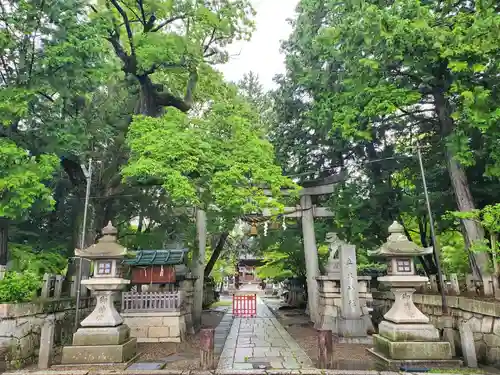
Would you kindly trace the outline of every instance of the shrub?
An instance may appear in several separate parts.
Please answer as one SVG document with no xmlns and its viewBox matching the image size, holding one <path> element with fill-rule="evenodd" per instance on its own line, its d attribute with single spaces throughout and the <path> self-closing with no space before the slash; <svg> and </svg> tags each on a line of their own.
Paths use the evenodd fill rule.
<svg viewBox="0 0 500 375">
<path fill-rule="evenodd" d="M 14 302 L 18 303 L 23 302 L 28 302 L 35 298 L 38 290 L 41 286 L 41 279 L 37 274 L 28 271 L 21 273 L 11 271 L 6 273 L 4 278 L 0 282 L 0 303 L 9 303 Z"/>
<path fill-rule="evenodd" d="M 40 252 L 34 252 L 32 247 L 28 245 L 16 244 L 9 244 L 9 253 L 10 257 L 9 262 L 11 270 L 23 273 L 28 272 L 42 276 L 46 273 L 53 274 L 62 274 L 67 265 L 67 260 L 62 255 L 58 253 L 57 249 L 51 249 Z"/>
</svg>

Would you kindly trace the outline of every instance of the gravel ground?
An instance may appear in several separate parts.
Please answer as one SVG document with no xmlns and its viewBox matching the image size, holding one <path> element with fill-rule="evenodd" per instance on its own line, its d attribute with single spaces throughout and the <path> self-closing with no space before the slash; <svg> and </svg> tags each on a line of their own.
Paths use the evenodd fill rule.
<svg viewBox="0 0 500 375">
<path fill-rule="evenodd" d="M 166 362 L 165 369 L 186 370 L 195 370 L 200 368 L 199 343 L 199 334 L 188 337 L 186 342 L 180 343 L 138 343 L 137 351 L 138 355 L 133 362 Z M 124 370 L 128 364 L 98 365 L 60 366 L 61 354 L 61 348 L 56 348 L 56 355 L 51 370 L 69 371 L 74 370 L 86 370 L 99 373 L 99 370 L 115 371 Z M 203 328 L 215 328 L 219 324 L 225 312 L 218 311 L 206 310 L 202 314 L 202 324 Z M 36 363 L 22 370 L 27 372 L 38 371 Z M 216 361 L 219 361 L 217 356 Z"/>
<path fill-rule="evenodd" d="M 139 356 L 136 362 L 167 362 L 165 368 L 169 369 L 190 370 L 200 369 L 199 334 L 188 337 L 186 341 L 182 343 L 138 343 L 138 350 Z M 202 313 L 202 326 L 205 328 L 216 328 L 224 314 L 223 312 L 206 310 Z"/>
<path fill-rule="evenodd" d="M 284 327 L 297 342 L 313 361 L 317 365 L 318 348 L 317 335 L 316 331 L 310 322 L 308 317 L 304 314 L 302 310 L 281 310 L 273 309 L 277 318 Z M 375 363 L 370 355 L 366 352 L 366 348 L 370 347 L 369 345 L 353 344 L 334 344 L 333 365 L 335 369 L 350 370 L 375 370 Z"/>
</svg>

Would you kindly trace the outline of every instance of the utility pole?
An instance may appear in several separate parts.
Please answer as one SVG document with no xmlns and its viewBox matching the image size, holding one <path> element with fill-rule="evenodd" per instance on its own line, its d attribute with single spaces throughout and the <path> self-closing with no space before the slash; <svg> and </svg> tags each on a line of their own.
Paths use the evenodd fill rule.
<svg viewBox="0 0 500 375">
<path fill-rule="evenodd" d="M 432 240 L 433 244 L 434 256 L 438 273 L 438 279 L 440 287 L 440 291 L 442 302 L 442 306 L 443 314 L 448 314 L 448 310 L 445 293 L 444 283 L 442 271 L 440 261 L 440 252 L 438 244 L 435 233 L 434 222 L 428 192 L 422 157 L 419 144 L 417 147 L 417 154 L 419 162 L 424 192 L 429 219 L 431 235 Z"/>
<path fill-rule="evenodd" d="M 88 170 L 82 163 L 81 167 L 83 172 L 86 179 L 86 193 L 84 207 L 84 214 L 83 218 L 81 238 L 80 245 L 80 250 L 84 250 L 85 246 L 87 216 L 90 194 L 91 181 L 92 173 L 92 159 L 89 159 L 88 166 Z M 74 326 L 75 333 L 78 328 L 79 324 L 80 312 L 81 289 L 82 267 L 82 258 L 78 256 L 78 268 L 76 282 L 76 302 L 75 323 L 75 328 Z"/>
</svg>

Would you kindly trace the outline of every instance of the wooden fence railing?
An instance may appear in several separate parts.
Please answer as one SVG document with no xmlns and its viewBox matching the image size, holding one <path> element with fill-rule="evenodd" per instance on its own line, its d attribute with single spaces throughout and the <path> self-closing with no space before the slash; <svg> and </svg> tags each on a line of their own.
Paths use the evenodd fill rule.
<svg viewBox="0 0 500 375">
<path fill-rule="evenodd" d="M 122 292 L 122 312 L 147 312 L 176 310 L 180 309 L 181 303 L 180 292 Z"/>
<path fill-rule="evenodd" d="M 64 276 L 60 275 L 51 274 L 45 273 L 43 277 L 43 281 L 42 284 L 41 289 L 38 293 L 40 297 L 45 299 L 52 298 L 56 299 L 61 297 L 64 279 Z"/>
</svg>

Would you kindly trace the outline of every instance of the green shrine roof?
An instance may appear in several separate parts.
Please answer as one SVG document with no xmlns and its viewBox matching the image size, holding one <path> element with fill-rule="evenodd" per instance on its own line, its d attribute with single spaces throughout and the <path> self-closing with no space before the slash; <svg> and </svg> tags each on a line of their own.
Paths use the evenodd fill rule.
<svg viewBox="0 0 500 375">
<path fill-rule="evenodd" d="M 169 250 L 140 250 L 135 252 L 135 258 L 128 259 L 124 260 L 124 263 L 133 266 L 141 266 L 164 265 L 178 265 L 183 263 L 186 255 L 189 249 L 171 249 Z"/>
</svg>

